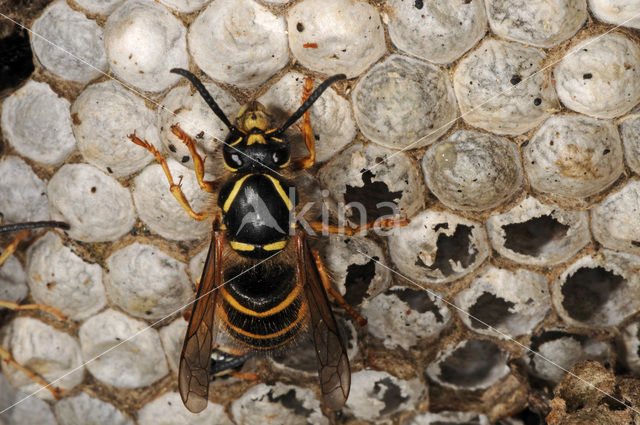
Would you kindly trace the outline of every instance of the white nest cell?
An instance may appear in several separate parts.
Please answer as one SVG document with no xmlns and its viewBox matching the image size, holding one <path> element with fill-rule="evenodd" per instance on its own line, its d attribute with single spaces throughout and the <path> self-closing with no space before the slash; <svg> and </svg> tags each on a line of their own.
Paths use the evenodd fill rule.
<svg viewBox="0 0 640 425">
<path fill-rule="evenodd" d="M 485 35 L 487 28 L 487 21 L 484 5 L 481 0 L 460 0 L 414 1 L 392 0 L 386 4 L 389 33 L 392 42 L 401 50 L 410 54 L 434 63 L 445 64 L 455 61 L 478 42 Z"/>
<path fill-rule="evenodd" d="M 489 425 L 490 422 L 487 416 L 473 412 L 444 411 L 437 413 L 422 413 L 415 415 L 405 421 L 400 425 Z M 511 424 L 509 422 L 504 422 L 505 425 Z"/>
<path fill-rule="evenodd" d="M 27 278 L 24 270 L 21 264 L 15 257 L 11 256 L 0 266 L 0 300 L 3 300 L 11 302 L 19 302 L 27 297 L 28 293 Z"/>
<path fill-rule="evenodd" d="M 103 242 L 116 240 L 132 229 L 135 222 L 135 213 L 130 192 L 116 180 L 90 165 L 86 164 L 66 164 L 57 171 L 48 183 L 47 191 L 51 207 L 51 218 L 67 222 L 72 228 L 66 232 L 73 238 L 85 242 Z"/>
<path fill-rule="evenodd" d="M 161 141 L 164 147 L 163 151 L 171 158 L 192 169 L 194 168 L 193 161 L 187 147 L 171 130 L 171 125 L 177 125 L 195 141 L 197 150 L 203 159 L 207 157 L 204 163 L 208 179 L 216 178 L 224 172 L 224 166 L 220 163 L 216 163 L 216 154 L 221 150 L 226 137 L 229 131 L 222 121 L 216 116 L 197 91 L 192 91 L 190 85 L 181 85 L 170 90 L 163 100 L 157 112 L 157 124 L 160 129 Z M 240 108 L 238 102 L 226 91 L 211 83 L 203 83 L 207 89 L 228 118 L 232 122 Z"/>
<path fill-rule="evenodd" d="M 235 422 L 247 425 L 291 425 L 301 423 L 311 423 L 321 425 L 328 425 L 329 421 L 322 413 L 321 405 L 314 392 L 308 389 L 276 382 L 275 384 L 259 384 L 251 388 L 241 396 L 231 403 L 231 413 Z"/>
<path fill-rule="evenodd" d="M 401 152 L 397 152 L 372 144 L 355 143 L 336 156 L 319 171 L 318 179 L 323 187 L 329 190 L 331 197 L 326 200 L 341 221 L 347 219 L 352 223 L 358 225 L 374 221 L 382 216 L 389 218 L 403 214 L 410 217 L 422 207 L 425 201 L 425 188 L 418 167 L 409 156 Z"/>
<path fill-rule="evenodd" d="M 433 381 L 443 386 L 456 390 L 463 390 L 473 391 L 486 389 L 496 384 L 508 375 L 510 370 L 507 364 L 507 354 L 501 350 L 498 345 L 490 341 L 473 339 L 463 341 L 455 345 L 448 346 L 438 353 L 436 360 L 427 367 L 427 376 Z"/>
<path fill-rule="evenodd" d="M 620 336 L 620 340 L 622 344 L 622 351 L 624 363 L 632 372 L 636 374 L 640 373 L 640 322 L 635 321 L 623 328 Z"/>
<path fill-rule="evenodd" d="M 640 108 L 636 108 L 632 113 L 620 119 L 620 126 L 619 126 L 623 144 L 626 162 L 633 172 L 640 175 Z"/>
<path fill-rule="evenodd" d="M 71 9 L 64 0 L 58 0 L 47 8 L 39 18 L 35 20 L 31 28 L 31 38 L 34 52 L 44 68 L 63 79 L 82 83 L 86 83 L 103 73 L 107 68 L 107 59 L 103 43 L 103 30 L 96 22 L 85 17 L 83 13 Z"/>
<path fill-rule="evenodd" d="M 474 131 L 459 130 L 446 139 L 439 142 L 426 152 L 421 163 L 427 185 L 440 201 L 450 208 L 464 210 L 483 210 L 495 207 L 513 196 L 522 186 L 523 173 L 517 147 L 507 140 L 491 135 Z"/>
<path fill-rule="evenodd" d="M 140 170 L 152 160 L 152 155 L 143 148 L 130 141 L 127 136 L 135 133 L 140 138 L 156 145 L 159 139 L 158 131 L 155 125 L 155 113 L 146 106 L 143 99 L 128 91 L 120 84 L 114 81 L 107 81 L 87 87 L 78 97 L 71 108 L 73 130 L 79 150 L 87 162 L 117 178 L 127 176 Z"/>
<path fill-rule="evenodd" d="M 146 386 L 158 381 L 169 373 L 166 361 L 158 333 L 155 329 L 148 327 L 144 322 L 130 318 L 124 314 L 110 309 L 96 315 L 85 321 L 80 328 L 78 334 L 81 345 L 83 358 L 90 373 L 98 380 L 118 388 L 138 388 Z"/>
<path fill-rule="evenodd" d="M 584 211 L 571 211 L 563 210 L 555 206 L 542 204 L 536 199 L 532 197 L 527 197 L 517 205 L 505 213 L 492 216 L 487 220 L 486 225 L 489 238 L 493 248 L 501 255 L 513 261 L 524 264 L 539 266 L 547 266 L 560 263 L 569 259 L 590 242 L 591 238 L 588 225 L 588 213 Z"/>
<path fill-rule="evenodd" d="M 623 171 L 623 156 L 619 133 L 615 125 L 611 122 L 578 115 L 557 115 L 548 119 L 537 131 L 523 150 L 524 167 L 533 189 L 567 198 L 583 198 L 599 193 L 615 181 Z"/>
<path fill-rule="evenodd" d="M 547 57 L 542 51 L 533 47 L 524 46 L 519 43 L 487 38 L 471 53 L 458 64 L 453 77 L 454 90 L 462 113 L 462 118 L 469 124 L 500 135 L 517 135 L 522 134 L 536 127 L 546 119 L 558 105 L 550 74 L 541 72 Z"/>
<path fill-rule="evenodd" d="M 580 327 L 594 327 L 598 328 L 616 326 L 624 320 L 640 310 L 640 275 L 636 272 L 640 266 L 640 257 L 629 254 L 616 252 L 603 249 L 596 253 L 582 257 L 573 263 L 559 276 L 552 283 L 552 300 L 557 313 L 567 324 Z"/>
<path fill-rule="evenodd" d="M 167 392 L 148 403 L 138 410 L 137 415 L 137 423 L 140 425 L 172 425 L 176 424 L 189 425 L 233 425 L 225 412 L 224 407 L 215 403 L 209 402 L 207 406 L 202 412 L 195 414 L 186 409 L 178 393 L 174 392 Z"/>
<path fill-rule="evenodd" d="M 0 206 L 3 223 L 12 223 L 32 221 L 48 220 L 50 216 L 49 211 L 49 203 L 46 194 L 46 183 L 37 176 L 28 164 L 17 156 L 6 156 L 0 163 Z"/>
<path fill-rule="evenodd" d="M 54 307 L 74 320 L 84 320 L 101 310 L 106 304 L 105 290 L 102 281 L 102 270 L 99 265 L 86 263 L 69 248 L 63 245 L 59 236 L 53 232 L 48 232 L 32 245 L 27 252 L 27 263 L 26 270 L 30 289 L 33 297 L 36 302 Z"/>
<path fill-rule="evenodd" d="M 108 271 L 105 275 L 105 285 L 111 301 L 126 312 L 135 317 L 146 319 L 158 319 L 175 313 L 192 299 L 193 293 L 186 271 L 186 265 L 163 252 L 155 246 L 135 243 L 115 252 L 107 258 L 106 263 Z"/>
<path fill-rule="evenodd" d="M 63 399 L 57 402 L 54 407 L 55 414 L 58 421 L 61 425 L 74 425 L 90 423 L 93 425 L 133 425 L 133 421 L 125 416 L 122 412 L 112 405 L 99 399 L 91 397 L 86 393 L 82 392 L 78 395 Z"/>
<path fill-rule="evenodd" d="M 210 1 L 208 0 L 159 0 L 159 2 L 163 4 L 167 7 L 175 11 L 182 13 L 191 13 L 196 11 L 200 9 Z"/>
<path fill-rule="evenodd" d="M 567 108 L 597 118 L 613 118 L 629 112 L 640 100 L 640 45 L 620 33 L 609 33 L 586 39 L 571 49 L 553 71 L 558 97 Z"/>
<path fill-rule="evenodd" d="M 173 240 L 190 240 L 200 238 L 210 234 L 211 220 L 197 221 L 191 218 L 170 192 L 168 183 L 162 168 L 159 164 L 152 164 L 144 169 L 134 180 L 132 193 L 136 208 L 142 222 L 154 232 L 165 238 Z M 172 159 L 168 159 L 167 163 L 175 184 L 181 180 L 182 190 L 194 211 L 199 212 L 209 209 L 214 197 L 200 189 L 194 171 L 183 166 Z"/>
<path fill-rule="evenodd" d="M 461 319 L 467 327 L 476 332 L 505 339 L 509 339 L 529 334 L 545 317 L 550 307 L 550 298 L 547 279 L 543 275 L 522 269 L 511 270 L 499 269 L 495 267 L 488 267 L 475 279 L 468 288 L 456 294 L 454 301 L 459 308 L 458 312 Z"/>
<path fill-rule="evenodd" d="M 69 113 L 69 101 L 55 94 L 48 84 L 30 80 L 22 87 L 4 100 L 2 106 L 1 125 L 5 138 L 18 153 L 35 161 L 48 165 L 60 165 L 76 147 L 76 142 L 73 135 Z"/>
<path fill-rule="evenodd" d="M 89 12 L 93 14 L 108 15 L 112 13 L 117 7 L 126 0 L 72 0 L 72 2 Z"/>
<path fill-rule="evenodd" d="M 50 425 L 59 425 L 54 416 L 50 406 L 43 400 L 36 397 L 29 397 L 29 394 L 24 393 L 13 388 L 0 372 L 0 411 L 3 411 L 1 425 L 18 425 L 27 424 Z"/>
<path fill-rule="evenodd" d="M 378 12 L 374 6 L 363 1 L 341 0 L 302 0 L 287 11 L 287 24 L 290 48 L 295 58 L 304 66 L 312 70 L 329 75 L 343 73 L 349 78 L 357 77 L 385 53 L 386 49 L 383 27 Z"/>
<path fill-rule="evenodd" d="M 606 248 L 623 251 L 638 255 L 640 254 L 640 226 L 638 226 L 638 212 L 640 208 L 640 181 L 634 180 L 629 182 L 618 191 L 609 195 L 599 204 L 591 209 L 591 228 L 595 239 Z"/>
<path fill-rule="evenodd" d="M 351 379 L 351 390 L 344 409 L 346 413 L 358 419 L 369 421 L 378 421 L 382 419 L 388 419 L 398 413 L 413 410 L 426 390 L 425 384 L 416 378 L 411 380 L 402 380 L 384 371 L 368 370 L 362 370 L 352 374 Z"/>
<path fill-rule="evenodd" d="M 552 47 L 573 36 L 585 22 L 587 17 L 587 9 L 586 0 L 486 0 L 487 13 L 492 31 L 500 37 L 530 45 L 547 48 Z"/>
<path fill-rule="evenodd" d="M 318 246 L 321 257 L 331 277 L 332 284 L 351 306 L 365 305 L 379 294 L 391 286 L 391 271 L 386 265 L 386 259 L 382 249 L 377 243 L 359 236 L 349 237 L 338 235 L 332 235 L 318 240 Z"/>
<path fill-rule="evenodd" d="M 173 67 L 187 68 L 189 63 L 186 42 L 186 30 L 181 22 L 163 6 L 152 0 L 132 0 L 124 3 L 110 15 L 105 25 L 105 45 L 109 66 L 119 78 L 139 89 L 152 92 L 162 91 L 176 83 L 180 77 L 169 72 Z"/>
<path fill-rule="evenodd" d="M 160 337 L 170 369 L 177 374 L 179 370 L 179 362 L 188 323 L 183 317 L 179 317 L 168 325 L 160 328 L 159 333 Z"/>
<path fill-rule="evenodd" d="M 399 55 L 392 55 L 382 62 L 374 66 L 358 83 L 352 94 L 356 122 L 364 135 L 371 140 L 386 147 L 394 149 L 414 149 L 429 145 L 445 133 L 453 124 L 457 116 L 456 100 L 447 74 L 436 66 Z"/>
<path fill-rule="evenodd" d="M 453 281 L 473 271 L 482 264 L 489 254 L 489 248 L 486 234 L 481 224 L 463 218 L 452 214 L 427 210 L 412 218 L 410 223 L 406 226 L 396 228 L 389 238 L 389 249 L 391 258 L 400 272 L 408 278 L 421 282 L 440 284 Z"/>
<path fill-rule="evenodd" d="M 555 383 L 560 382 L 566 374 L 575 364 L 588 360 L 594 360 L 603 363 L 610 362 L 613 356 L 613 349 L 610 343 L 606 341 L 599 341 L 580 334 L 569 333 L 563 330 L 551 329 L 539 335 L 533 337 L 530 348 L 541 355 L 529 354 L 529 367 L 536 376 Z"/>
<path fill-rule="evenodd" d="M 589 7 L 596 18 L 605 22 L 617 25 L 640 29 L 640 4 L 635 0 L 589 0 Z"/>
<path fill-rule="evenodd" d="M 189 50 L 197 66 L 214 80 L 246 88 L 255 88 L 262 84 L 283 68 L 289 61 L 285 21 L 283 16 L 276 16 L 265 7 L 252 0 L 216 0 L 200 13 L 188 30 Z"/>
<path fill-rule="evenodd" d="M 423 340 L 436 336 L 449 325 L 451 318 L 451 313 L 440 295 L 428 290 L 398 286 L 394 286 L 385 292 L 375 297 L 363 310 L 363 315 L 368 319 L 368 332 L 383 342 L 386 349 L 393 349 L 400 347 L 407 350 L 417 345 Z"/>
<path fill-rule="evenodd" d="M 355 123 L 352 116 L 349 102 L 337 94 L 333 89 L 329 89 L 317 100 L 309 110 L 310 120 L 315 142 L 316 154 L 316 162 L 323 162 L 328 160 L 354 139 L 356 134 Z M 290 72 L 286 74 L 263 95 L 258 100 L 272 113 L 274 127 L 283 124 L 302 103 L 302 92 L 305 81 L 305 75 L 295 72 Z M 292 153 L 294 157 L 300 157 L 308 155 L 305 144 L 296 125 L 289 128 L 285 133 L 292 146 Z M 314 86 L 322 82 L 321 80 L 316 80 Z M 298 124 L 302 125 L 302 120 L 298 120 Z"/>
<path fill-rule="evenodd" d="M 18 317 L 13 320 L 3 329 L 4 335 L 2 345 L 10 351 L 17 362 L 40 376 L 48 383 L 55 381 L 54 387 L 64 391 L 70 390 L 82 382 L 84 374 L 81 351 L 78 342 L 71 336 L 35 319 L 27 317 Z M 5 362 L 1 362 L 3 372 L 13 387 L 29 394 L 34 393 L 37 397 L 49 400 L 53 399 L 52 393 L 28 377 L 21 371 L 14 368 Z"/>
</svg>

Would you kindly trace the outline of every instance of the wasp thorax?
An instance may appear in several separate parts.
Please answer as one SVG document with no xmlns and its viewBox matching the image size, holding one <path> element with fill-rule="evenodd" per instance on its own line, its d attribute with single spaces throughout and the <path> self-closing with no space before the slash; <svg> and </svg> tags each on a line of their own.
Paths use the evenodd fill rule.
<svg viewBox="0 0 640 425">
<path fill-rule="evenodd" d="M 236 118 L 236 124 L 241 131 L 249 132 L 254 129 L 265 131 L 270 128 L 271 120 L 264 106 L 258 102 L 253 101 L 247 104 L 242 107 Z"/>
</svg>

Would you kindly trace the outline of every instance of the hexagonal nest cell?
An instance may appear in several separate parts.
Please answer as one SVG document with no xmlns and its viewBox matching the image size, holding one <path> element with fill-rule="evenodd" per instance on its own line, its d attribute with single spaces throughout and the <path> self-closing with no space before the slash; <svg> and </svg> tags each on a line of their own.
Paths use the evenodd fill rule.
<svg viewBox="0 0 640 425">
<path fill-rule="evenodd" d="M 60 219 L 71 226 L 21 234 L 0 234 L 0 250 L 18 248 L 0 264 L 0 358 L 8 352 L 17 363 L 3 361 L 0 376 L 0 424 L 197 424 L 510 424 L 568 423 L 558 418 L 614 417 L 631 424 L 640 409 L 640 397 L 634 387 L 640 367 L 640 2 L 632 0 L 40 0 L 0 3 L 0 224 Z M 350 365 L 351 389 L 344 405 L 319 390 L 318 361 L 335 361 L 341 345 L 334 338 L 327 351 L 307 320 L 308 303 L 300 302 L 300 337 L 270 354 L 248 351 L 230 325 L 219 327 L 213 356 L 198 359 L 212 373 L 207 407 L 197 416 L 183 406 L 178 383 L 180 352 L 211 239 L 212 220 L 194 220 L 202 210 L 214 215 L 225 207 L 217 195 L 232 173 L 224 165 L 242 161 L 228 132 L 245 104 L 258 100 L 270 114 L 270 124 L 257 115 L 253 122 L 272 127 L 282 125 L 323 81 L 338 73 L 346 76 L 330 85 L 307 112 L 275 138 L 288 141 L 294 167 L 250 171 L 297 187 L 293 210 L 305 232 L 345 225 L 352 228 L 379 220 L 396 228 L 374 227 L 359 234 L 311 235 L 308 268 L 317 256 L 331 286 L 328 301 Z M 200 79 L 218 107 L 205 97 L 172 68 L 187 69 Z M 240 264 L 225 244 L 222 276 L 252 268 Z M 314 164 L 301 172 L 299 168 L 312 140 L 316 147 Z M 172 194 L 179 186 L 196 214 L 188 215 Z M 590 384 L 620 400 L 592 405 L 582 400 L 602 400 Z M 586 382 L 580 394 L 571 391 L 572 367 Z M 272 201 L 290 197 L 284 185 L 274 183 Z M 296 277 L 294 244 L 282 254 Z M 41 303 L 47 311 L 15 308 L 15 304 Z M 257 318 L 257 332 L 273 332 L 271 323 Z M 251 133 L 251 148 L 262 149 L 262 139 Z M 249 222 L 268 221 L 259 207 Z M 254 283 L 276 274 L 248 274 Z M 229 198 L 239 196 L 240 186 L 229 185 Z M 225 320 L 220 306 L 214 321 Z"/>
</svg>

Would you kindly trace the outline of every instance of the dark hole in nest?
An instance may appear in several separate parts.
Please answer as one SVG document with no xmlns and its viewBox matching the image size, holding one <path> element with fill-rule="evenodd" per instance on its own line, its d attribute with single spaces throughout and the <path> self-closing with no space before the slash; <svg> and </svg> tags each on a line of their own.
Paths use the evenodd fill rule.
<svg viewBox="0 0 640 425">
<path fill-rule="evenodd" d="M 385 402 L 385 407 L 380 412 L 381 415 L 393 413 L 402 403 L 406 402 L 409 398 L 408 396 L 403 397 L 399 386 L 393 382 L 389 377 L 377 381 L 374 385 L 374 392 L 377 394 L 382 394 L 381 400 Z"/>
<path fill-rule="evenodd" d="M 504 361 L 504 357 L 497 345 L 489 341 L 477 340 L 469 340 L 466 344 L 456 350 L 440 364 L 440 373 L 439 378 L 442 382 L 446 382 L 459 387 L 468 388 L 477 386 L 483 383 L 487 378 L 495 366 Z"/>
<path fill-rule="evenodd" d="M 33 58 L 28 33 L 24 30 L 15 29 L 9 36 L 0 39 L 0 92 L 17 86 L 28 78 L 34 70 Z"/>
<path fill-rule="evenodd" d="M 476 260 L 477 250 L 472 242 L 472 227 L 463 225 L 457 225 L 453 235 L 449 236 L 443 233 L 439 234 L 437 242 L 437 250 L 435 260 L 431 266 L 425 264 L 419 256 L 417 256 L 416 265 L 427 268 L 431 270 L 440 270 L 445 277 L 454 273 L 452 263 L 458 263 L 464 268 L 469 267 Z M 434 228 L 439 228 L 437 224 Z"/>
<path fill-rule="evenodd" d="M 387 184 L 380 181 L 372 181 L 375 176 L 370 170 L 363 170 L 361 177 L 364 184 L 362 187 L 346 185 L 346 191 L 344 197 L 347 204 L 352 203 L 363 206 L 366 213 L 366 220 L 369 222 L 374 221 L 382 216 L 392 214 L 391 208 L 378 208 L 379 204 L 385 202 L 397 203 L 402 196 L 402 191 L 391 192 Z M 357 223 L 361 220 L 361 215 L 358 208 L 351 208 L 352 215 L 351 220 Z"/>
<path fill-rule="evenodd" d="M 472 326 L 477 329 L 485 329 L 489 326 L 495 327 L 503 323 L 508 317 L 514 315 L 509 310 L 515 306 L 515 304 L 502 298 L 498 297 L 491 293 L 485 292 L 477 298 L 475 303 L 469 308 L 469 312 Z"/>
<path fill-rule="evenodd" d="M 301 401 L 296 398 L 295 390 L 291 389 L 287 393 L 274 397 L 271 391 L 267 394 L 267 396 L 270 402 L 279 403 L 286 408 L 294 411 L 296 414 L 306 418 L 310 416 L 313 412 L 313 410 L 305 408 L 302 404 Z"/>
<path fill-rule="evenodd" d="M 395 288 L 390 291 L 395 293 L 397 297 L 408 305 L 411 309 L 420 313 L 425 313 L 430 311 L 435 315 L 437 322 L 442 322 L 443 318 L 435 302 L 431 299 L 426 291 L 420 290 L 415 290 L 408 288 Z"/>
<path fill-rule="evenodd" d="M 363 300 L 375 275 L 375 260 L 379 259 L 375 257 L 373 259 L 362 265 L 356 264 L 350 264 L 347 268 L 347 274 L 345 280 L 345 284 L 346 292 L 343 298 L 352 306 L 358 306 Z"/>
<path fill-rule="evenodd" d="M 601 267 L 589 268 L 584 267 L 579 269 L 567 278 L 561 289 L 563 297 L 562 305 L 570 316 L 574 319 L 580 321 L 587 321 L 596 315 L 617 289 L 627 281 L 623 277 L 616 274 Z"/>
<path fill-rule="evenodd" d="M 505 248 L 509 249 L 517 253 L 534 257 L 540 254 L 545 246 L 554 241 L 561 239 L 566 236 L 570 226 L 565 225 L 548 215 L 534 218 L 521 223 L 515 223 L 502 226 L 505 233 Z"/>
</svg>

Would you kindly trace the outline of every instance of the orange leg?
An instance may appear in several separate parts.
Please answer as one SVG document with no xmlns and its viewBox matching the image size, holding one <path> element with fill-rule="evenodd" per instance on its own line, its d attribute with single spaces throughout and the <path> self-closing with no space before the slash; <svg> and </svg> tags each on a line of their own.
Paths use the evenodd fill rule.
<svg viewBox="0 0 640 425">
<path fill-rule="evenodd" d="M 293 162 L 296 169 L 305 169 L 314 165 L 315 159 L 315 141 L 310 122 L 310 113 L 308 109 L 303 116 L 303 123 L 301 129 L 304 142 L 309 152 L 309 156 L 297 159 Z M 304 82 L 302 98 L 302 104 L 306 101 L 313 89 L 313 77 L 307 77 Z"/>
<path fill-rule="evenodd" d="M 363 231 L 375 228 L 380 228 L 398 226 L 404 226 L 409 224 L 409 220 L 405 216 L 400 218 L 394 218 L 381 220 L 377 220 L 373 222 L 369 222 L 364 225 L 353 228 L 342 226 L 330 225 L 320 222 L 316 222 L 310 223 L 310 227 L 316 232 L 325 232 L 333 234 L 342 234 L 348 236 L 352 236 Z"/>
<path fill-rule="evenodd" d="M 316 250 L 311 250 L 323 285 L 326 292 L 330 294 L 335 300 L 339 304 L 344 308 L 346 312 L 356 320 L 360 326 L 364 326 L 367 324 L 367 320 L 360 315 L 352 308 L 335 288 L 334 288 L 329 279 L 328 274 L 319 254 Z"/>
<path fill-rule="evenodd" d="M 229 374 L 237 378 L 250 381 L 254 381 L 254 382 L 259 380 L 259 376 L 257 374 L 253 373 L 246 373 L 235 371 L 230 371 Z"/>
<path fill-rule="evenodd" d="M 41 377 L 30 370 L 19 364 L 13 357 L 9 351 L 4 348 L 5 347 L 0 346 L 0 359 L 10 365 L 19 370 L 35 382 L 49 390 L 53 395 L 57 399 L 61 398 L 62 391 L 58 388 L 54 387 L 49 384 Z"/>
<path fill-rule="evenodd" d="M 180 128 L 178 124 L 175 124 L 171 126 L 172 133 L 182 141 L 187 147 L 194 161 L 194 167 L 198 183 L 203 191 L 210 193 L 214 193 L 216 189 L 216 185 L 213 181 L 204 181 L 204 162 L 206 159 L 206 155 L 204 159 L 199 155 L 196 149 L 194 140 L 185 132 Z"/>
<path fill-rule="evenodd" d="M 30 234 L 30 230 L 24 230 L 18 234 L 10 244 L 5 249 L 0 256 L 0 265 L 2 265 L 16 250 L 20 241 Z"/>
<path fill-rule="evenodd" d="M 189 216 L 198 221 L 202 221 L 208 217 L 207 211 L 197 213 L 193 210 L 181 189 L 181 181 L 175 184 L 165 158 L 155 147 L 145 140 L 144 141 L 138 138 L 135 133 L 128 136 L 132 142 L 144 148 L 152 154 L 153 154 L 156 159 L 161 166 L 170 185 L 170 190 L 175 198 L 189 215 Z"/>
</svg>

